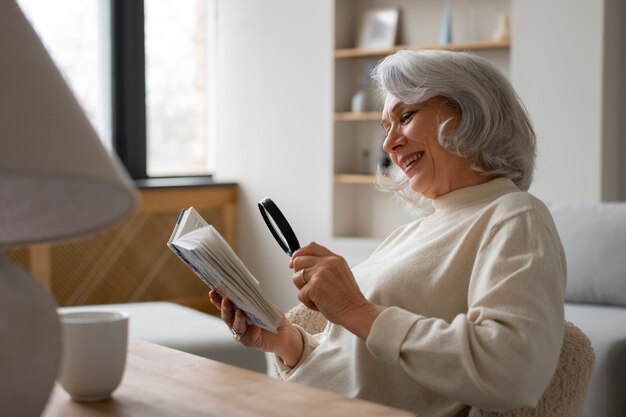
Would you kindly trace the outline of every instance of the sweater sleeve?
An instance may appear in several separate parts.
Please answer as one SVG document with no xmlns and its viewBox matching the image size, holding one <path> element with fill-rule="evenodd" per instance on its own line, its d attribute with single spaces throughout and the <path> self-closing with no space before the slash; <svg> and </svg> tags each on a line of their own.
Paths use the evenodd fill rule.
<svg viewBox="0 0 626 417">
<path fill-rule="evenodd" d="M 367 347 L 375 357 L 398 366 L 427 388 L 464 403 L 484 409 L 497 411 L 535 405 L 551 379 L 559 357 L 564 329 L 563 297 L 565 286 L 565 260 L 561 244 L 554 230 L 538 219 L 536 211 L 531 210 L 511 218 L 489 231 L 481 244 L 472 268 L 468 293 L 468 311 L 448 322 L 438 318 L 426 317 L 395 307 L 387 307 L 377 318 L 366 341 Z"/>
<path fill-rule="evenodd" d="M 319 345 L 319 341 L 312 335 L 307 332 L 301 327 L 295 324 L 294 325 L 302 335 L 303 341 L 303 351 L 299 361 L 293 368 L 290 367 L 285 364 L 280 357 L 275 354 L 272 355 L 277 372 L 278 378 L 284 380 L 288 379 L 292 372 L 292 370 L 296 368 L 308 358 L 315 348 Z"/>
</svg>

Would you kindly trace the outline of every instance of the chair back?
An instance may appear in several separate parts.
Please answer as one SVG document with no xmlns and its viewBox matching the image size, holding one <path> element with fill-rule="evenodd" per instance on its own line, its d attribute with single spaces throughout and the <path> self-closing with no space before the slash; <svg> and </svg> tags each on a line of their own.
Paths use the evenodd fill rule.
<svg viewBox="0 0 626 417">
<path fill-rule="evenodd" d="M 540 399 L 536 407 L 532 408 L 528 407 L 516 410 L 501 412 L 492 412 L 475 408 L 471 409 L 468 417 L 582 417 L 588 387 L 595 360 L 595 356 L 589 339 L 580 329 L 570 322 L 566 321 L 563 344 L 557 368 L 553 377 L 546 390 Z"/>
<path fill-rule="evenodd" d="M 327 321 L 321 313 L 308 308 L 303 304 L 299 304 L 288 311 L 286 315 L 290 322 L 301 327 L 310 334 L 316 334 L 323 331 L 327 323 Z"/>
</svg>

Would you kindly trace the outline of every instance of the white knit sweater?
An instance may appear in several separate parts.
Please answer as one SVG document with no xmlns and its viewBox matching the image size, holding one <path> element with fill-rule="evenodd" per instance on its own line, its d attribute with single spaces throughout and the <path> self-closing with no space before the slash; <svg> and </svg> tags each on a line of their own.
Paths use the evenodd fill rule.
<svg viewBox="0 0 626 417">
<path fill-rule="evenodd" d="M 540 201 L 528 193 L 519 191 L 509 179 L 500 178 L 481 185 L 460 189 L 433 200 L 435 212 L 397 229 L 377 249 L 370 258 L 352 270 L 362 291 L 370 301 L 388 307 L 377 318 L 366 341 L 361 340 L 342 327 L 330 324 L 323 333 L 313 336 L 305 334 L 305 351 L 299 363 L 292 370 L 277 360 L 281 378 L 342 394 L 407 409 L 419 416 L 444 417 L 466 414 L 468 404 L 491 411 L 534 405 L 548 384 L 557 364 L 563 336 L 563 300 L 566 278 L 565 256 L 549 211 Z"/>
</svg>

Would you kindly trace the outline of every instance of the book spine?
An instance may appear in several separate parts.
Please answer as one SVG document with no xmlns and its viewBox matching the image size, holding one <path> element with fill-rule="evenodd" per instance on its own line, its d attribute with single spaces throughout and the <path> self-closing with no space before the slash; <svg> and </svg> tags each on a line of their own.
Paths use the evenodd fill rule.
<svg viewBox="0 0 626 417">
<path fill-rule="evenodd" d="M 180 225 L 181 220 L 185 212 L 185 209 L 183 208 L 180 213 L 177 220 L 176 224 L 179 225 Z"/>
</svg>

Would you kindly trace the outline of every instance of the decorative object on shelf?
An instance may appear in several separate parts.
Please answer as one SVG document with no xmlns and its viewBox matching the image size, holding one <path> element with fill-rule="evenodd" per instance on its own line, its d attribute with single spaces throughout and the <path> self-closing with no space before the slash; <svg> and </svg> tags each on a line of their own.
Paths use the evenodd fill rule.
<svg viewBox="0 0 626 417">
<path fill-rule="evenodd" d="M 359 33 L 357 43 L 357 48 L 368 49 L 385 49 L 393 47 L 396 41 L 399 12 L 399 8 L 378 8 L 374 9 L 369 9 L 365 11 Z"/>
<path fill-rule="evenodd" d="M 511 37 L 510 19 L 509 15 L 505 14 L 500 14 L 498 17 L 496 29 L 494 31 L 492 37 L 494 41 L 502 41 L 500 42 L 510 41 Z"/>
<path fill-rule="evenodd" d="M 0 0 L 0 90 L 3 94 L 0 109 L 0 230 L 0 245 L 11 246 L 51 241 L 86 234 L 111 225 L 130 213 L 135 205 L 136 193 L 131 181 L 119 162 L 110 156 L 39 39 L 14 0 Z M 0 416 L 39 417 L 45 406 L 58 373 L 61 350 L 60 329 L 55 300 L 47 289 L 40 282 L 0 254 L 0 394 Z"/>
<path fill-rule="evenodd" d="M 359 113 L 377 110 L 376 88 L 372 81 L 371 74 L 375 65 L 375 61 L 368 61 L 363 67 L 361 76 L 359 89 L 353 96 L 351 100 L 351 111 L 354 113 Z"/>
<path fill-rule="evenodd" d="M 451 44 L 453 40 L 452 31 L 452 7 L 451 0 L 447 0 L 445 3 L 441 29 L 439 42 L 442 44 Z"/>
<path fill-rule="evenodd" d="M 353 96 L 351 100 L 351 111 L 355 113 L 365 112 L 367 108 L 367 95 L 365 91 L 361 89 L 356 92 Z"/>
</svg>

